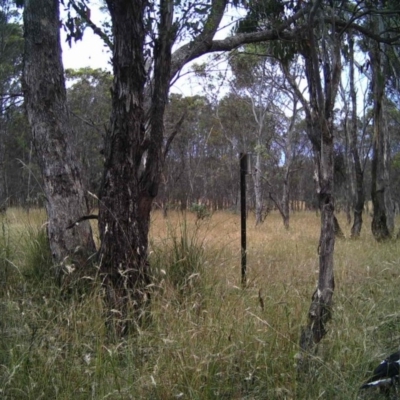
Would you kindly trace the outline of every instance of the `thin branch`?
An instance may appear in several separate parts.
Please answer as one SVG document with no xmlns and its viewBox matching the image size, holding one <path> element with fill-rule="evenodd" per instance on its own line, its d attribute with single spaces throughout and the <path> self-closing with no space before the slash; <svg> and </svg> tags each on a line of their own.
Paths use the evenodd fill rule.
<svg viewBox="0 0 400 400">
<path fill-rule="evenodd" d="M 93 32 L 101 38 L 110 50 L 114 49 L 113 48 L 113 44 L 110 39 L 90 18 L 90 9 L 85 5 L 79 6 L 73 1 L 72 0 L 70 4 L 71 4 L 73 8 L 76 12 L 87 24 L 93 31 Z"/>
<path fill-rule="evenodd" d="M 179 131 L 185 119 L 186 115 L 186 113 L 184 113 L 179 120 L 175 125 L 173 130 L 171 132 L 166 142 L 165 148 L 164 151 L 164 160 L 165 160 L 168 153 L 173 140 Z"/>
</svg>

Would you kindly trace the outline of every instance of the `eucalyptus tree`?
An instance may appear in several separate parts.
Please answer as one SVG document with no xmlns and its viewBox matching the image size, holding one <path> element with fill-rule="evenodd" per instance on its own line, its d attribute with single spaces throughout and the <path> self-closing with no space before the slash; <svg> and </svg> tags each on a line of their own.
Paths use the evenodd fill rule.
<svg viewBox="0 0 400 400">
<path fill-rule="evenodd" d="M 355 9 L 354 15 L 360 14 L 359 23 L 350 33 L 358 40 L 358 47 L 365 56 L 365 62 L 358 65 L 360 71 L 370 80 L 372 111 L 372 121 L 373 131 L 371 169 L 371 195 L 373 206 L 373 217 L 371 226 L 374 237 L 379 241 L 387 239 L 392 236 L 394 228 L 394 206 L 391 193 L 390 176 L 390 138 L 386 123 L 383 118 L 388 96 L 399 89 L 399 60 L 398 47 L 400 27 L 399 17 L 400 13 L 398 2 L 394 1 L 361 1 Z M 355 176 L 361 176 L 359 171 Z M 361 201 L 358 206 L 360 209 Z"/>
<path fill-rule="evenodd" d="M 333 183 L 334 177 L 334 149 L 333 110 L 340 80 L 341 66 L 340 48 L 341 44 L 340 32 L 335 25 L 325 25 L 318 21 L 318 16 L 325 15 L 329 18 L 339 11 L 334 7 L 323 5 L 321 1 L 315 1 L 307 17 L 307 26 L 299 49 L 303 57 L 308 88 L 309 102 L 307 107 L 303 99 L 303 105 L 306 110 L 306 118 L 308 125 L 308 135 L 313 146 L 316 157 L 315 161 L 317 168 L 315 176 L 321 214 L 321 229 L 319 245 L 319 262 L 320 272 L 317 288 L 314 293 L 308 315 L 309 320 L 307 327 L 303 330 L 301 343 L 307 350 L 320 341 L 326 332 L 325 325 L 330 318 L 334 285 L 333 256 L 334 252 L 335 236 Z"/>
<path fill-rule="evenodd" d="M 372 159 L 371 178 L 372 182 L 371 195 L 373 206 L 372 232 L 377 241 L 389 239 L 392 235 L 394 230 L 394 209 L 391 196 L 390 183 L 390 173 L 389 169 L 390 161 L 390 141 L 386 125 L 383 119 L 385 83 L 386 79 L 387 65 L 387 55 L 384 50 L 385 45 L 375 41 L 369 41 L 369 53 L 371 72 L 371 80 L 373 104 L 373 118 L 374 136 L 372 152 Z M 383 18 L 380 14 L 373 16 L 369 16 L 369 26 L 373 32 L 378 33 L 385 30 Z M 382 9 L 383 4 L 379 4 L 377 9 Z"/>
<path fill-rule="evenodd" d="M 89 222 L 85 221 L 71 229 L 66 228 L 82 216 L 88 214 L 87 194 L 83 184 L 81 167 L 77 159 L 66 96 L 64 73 L 61 57 L 59 14 L 59 5 L 57 1 L 47 0 L 33 0 L 25 3 L 24 16 L 25 51 L 23 85 L 27 114 L 32 130 L 32 139 L 36 152 L 42 175 L 48 221 L 48 234 L 53 259 L 58 266 L 57 275 L 61 276 L 62 266 L 71 263 L 82 266 L 88 257 L 96 251 Z"/>
<path fill-rule="evenodd" d="M 351 238 L 358 238 L 361 232 L 363 221 L 363 214 L 365 202 L 365 184 L 364 179 L 366 163 L 370 155 L 371 142 L 368 132 L 368 128 L 371 119 L 367 112 L 369 92 L 368 87 L 364 88 L 356 85 L 356 80 L 360 80 L 363 74 L 359 69 L 357 72 L 357 62 L 355 57 L 356 51 L 361 52 L 356 43 L 357 37 L 353 31 L 348 31 L 346 37 L 347 42 L 343 48 L 343 55 L 347 65 L 347 73 L 348 89 L 341 85 L 341 95 L 343 104 L 344 120 L 344 129 L 346 145 L 347 159 L 347 179 L 351 181 L 349 185 L 350 200 L 353 210 L 353 223 L 351 229 Z M 359 104 L 363 105 L 360 111 Z"/>
</svg>

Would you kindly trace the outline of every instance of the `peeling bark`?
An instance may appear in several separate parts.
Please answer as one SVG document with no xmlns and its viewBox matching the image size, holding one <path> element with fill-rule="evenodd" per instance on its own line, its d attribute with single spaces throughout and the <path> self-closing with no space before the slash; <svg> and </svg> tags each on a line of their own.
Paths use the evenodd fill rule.
<svg viewBox="0 0 400 400">
<path fill-rule="evenodd" d="M 137 321 L 145 312 L 149 297 L 148 288 L 149 280 L 148 249 L 148 236 L 150 224 L 150 214 L 153 201 L 157 194 L 163 161 L 164 113 L 168 95 L 171 63 L 171 49 L 175 36 L 172 26 L 172 1 L 168 0 L 162 1 L 158 37 L 155 41 L 154 52 L 154 86 L 150 104 L 146 113 L 144 97 L 147 75 L 146 68 L 145 43 L 146 31 L 144 14 L 148 3 L 142 0 L 128 1 L 130 0 L 116 1 L 108 0 L 107 4 L 112 18 L 114 42 L 113 58 L 114 78 L 112 93 L 112 106 L 111 129 L 106 138 L 105 168 L 100 200 L 99 217 L 99 226 L 101 242 L 100 255 L 100 272 L 103 279 L 109 307 L 113 314 L 114 325 L 118 335 L 126 334 L 132 326 L 131 321 Z"/>
<path fill-rule="evenodd" d="M 334 156 L 333 111 L 335 100 L 339 86 L 341 69 L 340 46 L 340 37 L 333 27 L 329 35 L 323 27 L 319 27 L 325 36 L 320 43 L 316 40 L 314 24 L 316 14 L 321 3 L 317 1 L 310 13 L 308 22 L 309 26 L 303 54 L 305 59 L 306 75 L 310 100 L 310 104 L 306 113 L 309 137 L 313 145 L 316 158 L 319 206 L 321 213 L 321 229 L 319 245 L 319 276 L 317 288 L 314 292 L 308 314 L 308 325 L 303 328 L 300 343 L 303 352 L 310 352 L 319 343 L 326 333 L 326 323 L 331 319 L 332 309 L 332 300 L 335 286 L 334 279 L 334 255 L 335 233 L 334 198 Z M 319 72 L 322 68 L 322 78 Z"/>
</svg>

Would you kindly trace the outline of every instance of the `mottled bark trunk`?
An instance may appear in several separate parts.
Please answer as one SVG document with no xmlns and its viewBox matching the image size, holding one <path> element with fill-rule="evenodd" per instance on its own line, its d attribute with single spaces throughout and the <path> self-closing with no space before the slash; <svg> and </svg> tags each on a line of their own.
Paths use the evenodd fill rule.
<svg viewBox="0 0 400 400">
<path fill-rule="evenodd" d="M 393 220 L 392 203 L 390 195 L 389 168 L 389 160 L 390 156 L 389 147 L 389 143 L 383 119 L 384 78 L 381 63 L 381 58 L 379 44 L 375 43 L 370 53 L 372 72 L 372 82 L 374 106 L 374 122 L 373 129 L 374 133 L 372 153 L 371 172 L 372 185 L 371 186 L 371 195 L 373 206 L 372 233 L 377 241 L 385 240 L 390 238 L 393 232 L 394 223 Z"/>
<path fill-rule="evenodd" d="M 31 0 L 25 3 L 24 16 L 24 25 L 25 45 L 23 87 L 27 112 L 32 131 L 33 142 L 43 177 L 48 223 L 48 233 L 53 259 L 58 264 L 57 273 L 60 273 L 62 265 L 66 263 L 85 263 L 87 257 L 96 251 L 89 222 L 83 222 L 71 229 L 65 228 L 88 213 L 86 193 L 82 183 L 81 169 L 75 154 L 66 101 L 64 74 L 61 57 L 59 14 L 59 2 L 54 0 Z"/>
<path fill-rule="evenodd" d="M 310 29 L 313 25 L 313 14 L 310 14 L 310 27 L 307 37 L 309 46 L 305 53 L 305 59 L 306 73 L 310 98 L 310 107 L 307 113 L 307 118 L 309 125 L 309 135 L 317 156 L 316 163 L 318 167 L 318 190 L 319 206 L 321 213 L 321 229 L 319 245 L 319 276 L 317 288 L 314 292 L 308 314 L 308 325 L 303 328 L 300 343 L 301 349 L 308 353 L 319 343 L 326 333 L 326 323 L 331 319 L 332 309 L 332 300 L 335 286 L 334 279 L 334 255 L 335 233 L 334 198 L 334 146 L 333 123 L 333 110 L 338 89 L 341 69 L 340 46 L 340 35 L 333 32 L 320 43 L 316 43 L 315 29 Z M 323 82 L 319 70 L 322 66 Z"/>
<path fill-rule="evenodd" d="M 312 302 L 309 311 L 309 326 L 313 334 L 313 339 L 314 343 L 318 343 L 326 333 L 325 324 L 330 319 L 331 315 L 332 298 L 334 290 L 333 257 L 334 253 L 335 235 L 335 224 L 333 190 L 333 176 L 334 172 L 333 163 L 333 138 L 331 133 L 326 129 L 323 133 L 323 141 L 319 176 L 320 180 L 319 203 L 321 214 L 321 229 L 319 247 L 319 275 L 318 286 L 312 297 Z"/>
</svg>

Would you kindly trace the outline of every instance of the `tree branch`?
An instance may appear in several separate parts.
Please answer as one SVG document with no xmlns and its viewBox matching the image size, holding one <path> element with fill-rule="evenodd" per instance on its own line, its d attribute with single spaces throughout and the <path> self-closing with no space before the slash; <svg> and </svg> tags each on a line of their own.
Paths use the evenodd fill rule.
<svg viewBox="0 0 400 400">
<path fill-rule="evenodd" d="M 171 78 L 171 82 L 174 77 L 183 67 L 187 63 L 207 53 L 229 51 L 234 49 L 242 45 L 247 44 L 273 40 L 287 40 L 292 41 L 297 39 L 298 35 L 299 29 L 293 29 L 290 33 L 284 31 L 292 26 L 298 20 L 305 15 L 308 7 L 304 7 L 282 23 L 278 28 L 274 29 L 248 33 L 240 33 L 222 40 L 212 40 L 218 28 L 226 7 L 227 0 L 213 0 L 213 9 L 206 24 L 207 28 L 197 37 L 191 42 L 182 46 L 174 52 L 172 59 Z"/>
<path fill-rule="evenodd" d="M 165 160 L 173 140 L 179 131 L 181 127 L 183 122 L 185 119 L 186 113 L 184 113 L 179 120 L 175 125 L 173 129 L 169 135 L 165 145 L 164 152 L 163 156 Z"/>
<path fill-rule="evenodd" d="M 90 9 L 86 6 L 78 6 L 74 1 L 70 1 L 72 2 L 70 3 L 75 11 L 87 24 L 93 31 L 93 32 L 101 38 L 110 50 L 114 49 L 113 48 L 113 44 L 109 38 L 90 18 Z"/>
</svg>

